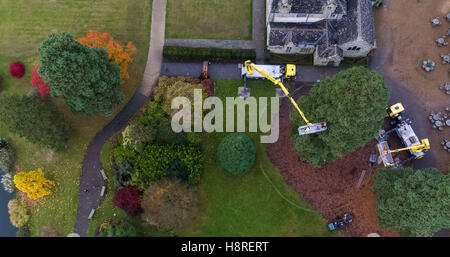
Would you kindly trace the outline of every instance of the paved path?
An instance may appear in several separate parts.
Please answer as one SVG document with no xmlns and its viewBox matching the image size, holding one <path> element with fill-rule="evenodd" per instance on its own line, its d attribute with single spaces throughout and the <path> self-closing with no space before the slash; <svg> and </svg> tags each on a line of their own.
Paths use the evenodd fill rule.
<svg viewBox="0 0 450 257">
<path fill-rule="evenodd" d="M 252 13 L 253 17 L 252 18 L 252 38 L 254 42 L 255 46 L 256 54 L 256 63 L 264 63 L 265 36 L 265 0 L 252 0 L 253 5 L 252 8 L 253 8 Z"/>
<path fill-rule="evenodd" d="M 100 159 L 100 152 L 105 142 L 126 125 L 133 116 L 146 101 L 158 79 L 160 71 L 162 59 L 162 50 L 164 42 L 165 20 L 166 0 L 153 0 L 150 48 L 149 49 L 148 60 L 141 85 L 125 107 L 112 121 L 97 134 L 89 145 L 85 154 L 80 179 L 77 214 L 75 228 L 75 232 L 84 237 L 88 235 L 90 221 L 88 217 L 92 209 L 96 209 L 100 204 L 102 200 L 100 193 L 101 187 L 106 185 L 99 171 L 102 167 Z M 87 188 L 88 192 L 84 192 Z"/>
<path fill-rule="evenodd" d="M 326 67 L 304 66 L 297 65 L 297 81 L 308 82 L 318 82 L 316 81 L 332 77 L 345 68 Z M 202 69 L 202 62 L 187 62 L 183 63 L 171 62 L 164 62 L 161 71 L 161 75 L 170 76 L 184 76 L 199 77 Z M 241 71 L 238 67 L 238 63 L 210 63 L 208 70 L 210 78 L 224 78 L 241 79 Z"/>
</svg>

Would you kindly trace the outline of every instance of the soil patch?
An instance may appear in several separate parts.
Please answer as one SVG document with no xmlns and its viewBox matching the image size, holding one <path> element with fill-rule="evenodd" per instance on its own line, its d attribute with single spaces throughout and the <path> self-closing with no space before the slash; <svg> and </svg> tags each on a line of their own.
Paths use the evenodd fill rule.
<svg viewBox="0 0 450 257">
<path fill-rule="evenodd" d="M 399 236 L 395 232 L 379 228 L 376 212 L 376 196 L 371 190 L 374 184 L 374 176 L 377 168 L 384 167 L 381 163 L 369 168 L 369 156 L 376 153 L 376 139 L 370 141 L 366 146 L 359 148 L 353 153 L 347 154 L 333 163 L 324 165 L 320 168 L 315 168 L 302 160 L 300 155 L 296 153 L 290 137 L 292 129 L 292 123 L 289 117 L 292 107 L 288 99 L 283 99 L 280 111 L 280 137 L 276 143 L 268 145 L 267 153 L 272 162 L 280 171 L 285 181 L 308 202 L 311 206 L 322 214 L 324 218 L 331 221 L 347 212 L 353 213 L 354 222 L 341 230 L 345 236 L 366 236 L 370 233 L 377 233 L 383 236 Z M 400 140 L 396 139 L 396 135 L 391 135 L 389 142 L 393 148 L 401 146 Z M 359 189 L 357 185 L 363 169 L 367 171 Z M 299 89 L 293 97 L 299 96 L 299 92 L 307 94 L 306 89 Z M 408 153 L 403 153 L 399 156 L 402 160 Z"/>
<path fill-rule="evenodd" d="M 435 163 L 426 164 L 421 166 L 434 166 L 446 174 L 450 170 L 449 161 L 450 155 L 441 148 L 440 143 L 444 137 L 449 137 L 449 127 L 442 132 L 432 129 L 427 117 L 430 112 L 439 112 L 449 105 L 449 97 L 438 87 L 450 81 L 450 64 L 442 64 L 441 54 L 449 54 L 450 46 L 438 47 L 434 40 L 445 35 L 450 25 L 443 16 L 450 11 L 450 2 L 446 0 L 421 1 L 401 0 L 384 0 L 384 6 L 375 9 L 376 34 L 377 46 L 376 53 L 372 60 L 374 68 L 382 72 L 402 88 L 398 92 L 398 99 L 404 103 L 406 110 L 418 121 L 413 124 L 422 138 L 430 138 L 431 150 L 428 154 L 432 155 Z M 430 58 L 437 64 L 434 71 L 427 73 L 421 67 L 422 61 Z M 430 22 L 433 17 L 440 17 L 442 25 L 433 28 Z M 411 92 L 412 96 L 408 98 L 406 91 Z M 446 41 L 450 40 L 447 36 Z"/>
</svg>

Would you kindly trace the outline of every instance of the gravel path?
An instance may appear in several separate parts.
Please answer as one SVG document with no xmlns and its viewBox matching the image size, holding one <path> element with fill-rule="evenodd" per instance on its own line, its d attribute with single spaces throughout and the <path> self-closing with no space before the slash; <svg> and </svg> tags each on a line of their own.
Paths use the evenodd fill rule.
<svg viewBox="0 0 450 257">
<path fill-rule="evenodd" d="M 75 232 L 83 237 L 88 235 L 90 221 L 88 218 L 92 209 L 97 209 L 103 199 L 100 195 L 102 186 L 106 185 L 100 172 L 102 165 L 100 159 L 100 153 L 104 143 L 127 124 L 130 119 L 146 101 L 158 79 L 160 71 L 162 59 L 162 50 L 164 42 L 165 22 L 166 0 L 154 0 L 153 2 L 150 46 L 147 63 L 142 82 L 139 88 L 121 112 L 105 127 L 94 138 L 89 145 L 85 154 L 80 179 L 77 214 L 75 228 Z"/>
</svg>

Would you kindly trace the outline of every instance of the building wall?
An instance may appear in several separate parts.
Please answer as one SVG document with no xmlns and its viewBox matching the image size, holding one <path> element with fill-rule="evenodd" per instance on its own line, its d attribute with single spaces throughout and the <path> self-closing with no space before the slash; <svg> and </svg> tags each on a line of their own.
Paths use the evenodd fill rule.
<svg viewBox="0 0 450 257">
<path fill-rule="evenodd" d="M 343 53 L 344 57 L 355 58 L 364 57 L 368 55 L 371 50 L 375 49 L 375 46 L 374 46 L 359 38 L 357 40 L 343 44 L 339 45 L 339 47 L 343 49 Z"/>
<path fill-rule="evenodd" d="M 314 52 L 313 59 L 313 65 L 316 66 L 329 66 L 331 65 L 337 67 L 341 64 L 339 63 L 344 59 L 337 55 L 326 58 L 323 58 L 318 55 L 319 50 L 318 52 L 317 48 L 319 47 L 316 47 L 316 51 Z"/>
</svg>

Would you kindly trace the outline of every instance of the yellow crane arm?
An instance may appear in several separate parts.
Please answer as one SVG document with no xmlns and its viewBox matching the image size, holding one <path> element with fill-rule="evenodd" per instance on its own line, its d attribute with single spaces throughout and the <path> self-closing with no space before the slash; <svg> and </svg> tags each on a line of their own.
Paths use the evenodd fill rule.
<svg viewBox="0 0 450 257">
<path fill-rule="evenodd" d="M 422 139 L 421 144 L 416 144 L 409 147 L 394 150 L 390 150 L 391 153 L 394 153 L 407 150 L 411 150 L 414 152 L 421 152 L 424 150 L 430 149 L 430 144 L 428 139 Z"/>
<path fill-rule="evenodd" d="M 282 83 L 280 79 L 276 79 L 271 76 L 266 72 L 253 63 L 249 60 L 245 62 L 246 73 L 250 75 L 256 70 L 259 73 L 265 77 L 273 83 L 281 88 L 284 93 L 289 99 L 301 116 L 307 125 L 312 125 L 306 118 L 306 117 L 299 107 L 295 101 L 290 95 L 290 94 Z"/>
</svg>

